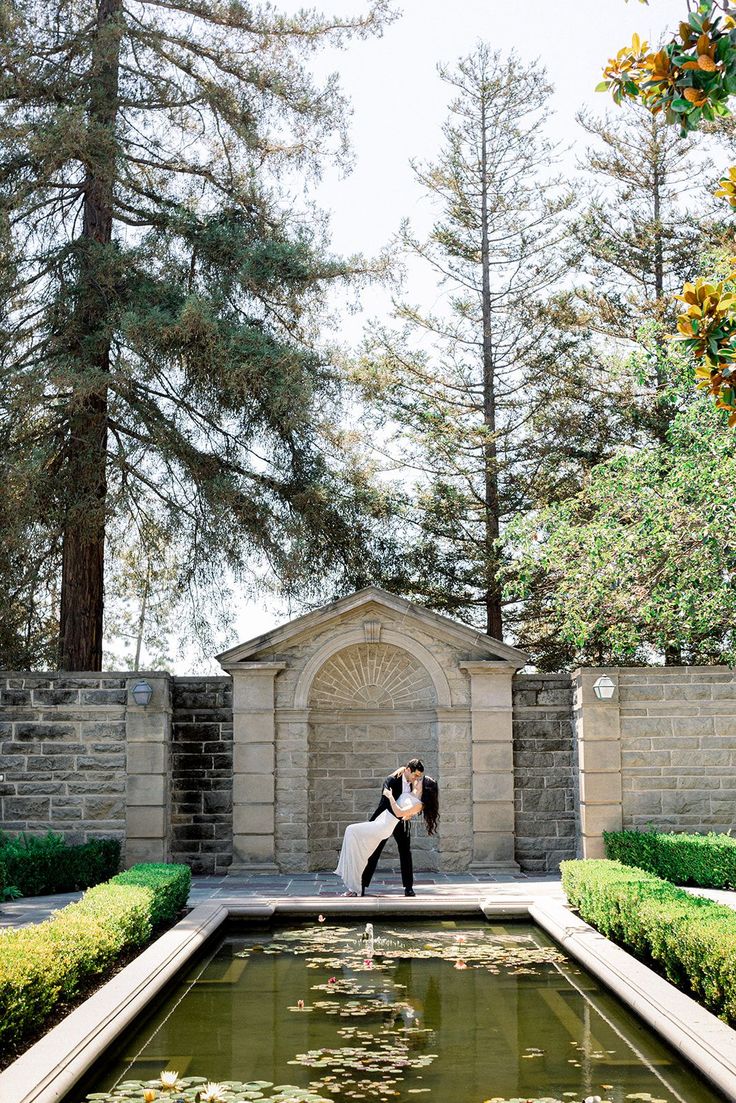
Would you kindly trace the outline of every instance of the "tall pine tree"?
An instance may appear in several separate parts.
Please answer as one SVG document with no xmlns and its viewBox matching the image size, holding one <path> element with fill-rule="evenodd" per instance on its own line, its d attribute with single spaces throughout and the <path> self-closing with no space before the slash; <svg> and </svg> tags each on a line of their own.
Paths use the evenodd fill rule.
<svg viewBox="0 0 736 1103">
<path fill-rule="evenodd" d="M 639 351 L 631 387 L 621 390 L 634 436 L 663 441 L 677 402 L 683 399 L 668 371 L 667 334 L 674 331 L 678 305 L 673 296 L 694 276 L 705 233 L 698 218 L 688 214 L 686 198 L 702 178 L 702 168 L 695 165 L 691 143 L 661 118 L 631 105 L 610 119 L 580 113 L 577 120 L 594 140 L 582 165 L 589 183 L 590 201 L 575 228 L 583 253 L 587 282 L 578 284 L 577 293 L 582 304 L 581 321 L 606 340 L 602 347 L 603 370 L 627 352 Z"/>
<path fill-rule="evenodd" d="M 326 156 L 339 158 L 345 151 L 344 102 L 332 79 L 319 87 L 310 76 L 306 60 L 320 45 L 378 32 L 388 17 L 385 0 L 375 0 L 362 17 L 330 19 L 311 11 L 286 18 L 270 7 L 213 0 L 0 0 L 0 213 L 7 222 L 16 267 L 5 265 L 2 277 L 12 306 L 0 329 L 4 462 L 23 498 L 26 524 L 51 531 L 46 549 L 58 548 L 61 576 L 59 666 L 69 669 L 100 669 L 102 651 L 105 535 L 110 516 L 156 503 L 191 546 L 192 564 L 220 558 L 238 564 L 252 551 L 268 557 L 276 571 L 291 571 L 296 560 L 347 575 L 362 569 L 363 479 L 343 473 L 331 417 L 338 391 L 335 374 L 318 350 L 318 321 L 327 286 L 361 272 L 362 263 L 330 257 L 318 217 L 309 217 L 286 187 L 295 174 L 306 179 Z"/>
<path fill-rule="evenodd" d="M 428 312 L 404 301 L 396 304 L 396 325 L 374 332 L 358 375 L 366 395 L 385 420 L 385 445 L 406 477 L 416 479 L 416 493 L 406 512 L 408 549 L 402 586 L 425 603 L 477 623 L 495 638 L 504 635 L 504 615 L 498 539 L 505 521 L 533 502 L 540 480 L 567 486 L 568 470 L 553 475 L 549 460 L 553 439 L 561 445 L 559 416 L 578 400 L 569 379 L 584 355 L 584 337 L 560 322 L 570 314 L 569 300 L 551 294 L 572 261 L 566 253 L 572 197 L 551 169 L 556 153 L 544 133 L 552 89 L 541 66 L 526 66 L 516 54 L 502 55 L 482 43 L 453 68 L 441 68 L 440 74 L 454 94 L 439 156 L 432 164 L 414 166 L 417 180 L 437 211 L 436 221 L 426 241 L 404 228 L 401 243 L 412 261 L 419 261 L 433 273 L 447 308 Z M 566 426 L 564 447 L 570 457 L 577 447 L 598 457 L 598 444 L 586 421 L 578 427 Z M 550 380 L 558 380 L 556 417 L 550 417 Z"/>
</svg>

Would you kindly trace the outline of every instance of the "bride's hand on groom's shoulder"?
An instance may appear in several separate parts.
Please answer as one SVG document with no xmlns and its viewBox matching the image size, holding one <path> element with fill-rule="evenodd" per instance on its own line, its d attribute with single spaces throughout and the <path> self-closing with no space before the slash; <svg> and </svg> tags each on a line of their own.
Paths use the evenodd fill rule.
<svg viewBox="0 0 736 1103">
<path fill-rule="evenodd" d="M 392 792 L 391 791 L 388 787 L 384 787 L 382 795 L 387 798 L 389 798 L 393 796 Z"/>
</svg>

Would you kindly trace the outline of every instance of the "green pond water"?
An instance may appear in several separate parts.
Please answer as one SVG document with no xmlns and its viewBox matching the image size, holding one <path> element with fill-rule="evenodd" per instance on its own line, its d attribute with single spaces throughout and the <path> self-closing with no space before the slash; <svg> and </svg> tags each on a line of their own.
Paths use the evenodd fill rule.
<svg viewBox="0 0 736 1103">
<path fill-rule="evenodd" d="M 162 1070 L 176 1070 L 182 1078 L 246 1082 L 239 1095 L 250 1100 L 317 1098 L 346 1103 L 482 1103 L 486 1101 L 547 1098 L 574 1102 L 595 1094 L 612 1103 L 634 1100 L 667 1103 L 714 1103 L 722 1098 L 593 979 L 568 958 L 536 927 L 524 924 L 493 925 L 463 921 L 437 921 L 407 925 L 386 920 L 374 923 L 374 951 L 363 937 L 365 922 L 342 924 L 330 921 L 231 933 L 184 973 L 175 987 L 72 1099 L 138 1080 L 156 1080 Z M 165 1094 L 167 1099 L 187 1098 L 185 1087 Z"/>
</svg>

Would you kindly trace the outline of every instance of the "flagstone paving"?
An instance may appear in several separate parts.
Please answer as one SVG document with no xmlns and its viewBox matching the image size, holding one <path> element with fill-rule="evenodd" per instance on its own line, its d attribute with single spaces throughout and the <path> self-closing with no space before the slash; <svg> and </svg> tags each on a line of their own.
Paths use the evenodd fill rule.
<svg viewBox="0 0 736 1103">
<path fill-rule="evenodd" d="M 235 873 L 218 876 L 193 876 L 189 902 L 190 906 L 217 899 L 246 902 L 252 899 L 267 901 L 286 898 L 303 901 L 342 897 L 343 884 L 333 873 L 316 873 L 284 874 Z M 517 873 L 441 874 L 418 874 L 415 884 L 417 901 L 430 899 L 450 903 L 461 900 L 496 901 L 563 897 L 559 876 Z M 19 927 L 45 920 L 56 910 L 81 897 L 81 892 L 24 898 L 0 905 L 0 929 Z M 374 878 L 367 901 L 404 896 L 399 874 Z M 694 894 L 707 896 L 736 910 L 736 892 L 723 890 L 691 889 Z"/>
<path fill-rule="evenodd" d="M 236 900 L 288 898 L 295 899 L 331 898 L 340 897 L 343 891 L 342 882 L 333 874 L 325 872 L 276 875 L 254 873 L 230 874 L 219 876 L 194 876 L 189 901 L 190 907 L 214 899 Z M 512 896 L 561 893 L 559 876 L 528 875 L 521 873 L 491 873 L 465 874 L 419 873 L 415 881 L 417 899 L 435 898 L 447 901 L 468 898 L 487 899 L 490 895 L 501 899 Z M 18 927 L 45 920 L 57 909 L 81 897 L 81 892 L 24 898 L 2 904 L 0 908 L 0 928 Z M 373 878 L 370 898 L 403 897 L 403 889 L 400 878 L 397 874 Z"/>
</svg>

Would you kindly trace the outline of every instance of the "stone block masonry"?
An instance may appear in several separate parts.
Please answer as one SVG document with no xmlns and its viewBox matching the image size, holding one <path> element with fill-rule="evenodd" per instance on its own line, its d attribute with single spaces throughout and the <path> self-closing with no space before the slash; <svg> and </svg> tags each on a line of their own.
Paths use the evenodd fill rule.
<svg viewBox="0 0 736 1103">
<path fill-rule="evenodd" d="M 736 813 L 736 671 L 716 666 L 620 670 L 619 675 L 623 825 L 627 827 L 702 832 L 733 830 Z"/>
<path fill-rule="evenodd" d="M 516 674 L 507 657 L 488 658 L 490 644 L 475 634 L 452 637 L 442 617 L 432 636 L 433 614 L 392 608 L 392 596 L 322 619 L 294 636 L 227 659 L 225 676 L 175 677 L 163 672 L 0 673 L 0 830 L 40 833 L 54 829 L 73 843 L 108 835 L 124 840 L 124 862 L 173 860 L 189 863 L 195 872 L 222 874 L 230 868 L 289 871 L 333 868 L 346 823 L 367 818 L 379 799 L 382 775 L 417 753 L 441 785 L 441 819 L 439 836 L 428 839 L 419 822 L 413 828 L 416 869 L 518 868 L 532 873 L 554 872 L 565 857 L 602 855 L 604 831 L 624 826 L 702 832 L 733 830 L 736 805 L 736 672 L 724 667 L 613 668 L 613 696 L 600 700 L 593 690 L 601 669 L 585 668 L 570 674 Z M 131 689 L 142 678 L 153 687 L 148 706 L 136 705 Z M 395 845 L 390 843 L 380 869 L 397 869 Z"/>
<path fill-rule="evenodd" d="M 0 786 L 0 830 L 44 833 L 50 829 L 65 836 L 69 843 L 81 843 L 98 836 L 124 839 L 126 831 L 126 720 L 128 673 L 29 673 L 1 672 L 0 677 L 0 773 L 5 777 Z"/>
<path fill-rule="evenodd" d="M 572 682 L 569 674 L 522 675 L 516 675 L 513 685 L 513 720 L 515 832 L 516 859 L 522 870 L 530 872 L 553 872 L 558 869 L 560 861 L 576 857 L 576 790 L 571 719 L 572 699 Z"/>
<path fill-rule="evenodd" d="M 171 860 L 189 864 L 195 873 L 223 873 L 232 862 L 233 810 L 233 737 L 232 680 L 225 677 L 173 677 L 172 682 L 171 812 Z"/>
</svg>

